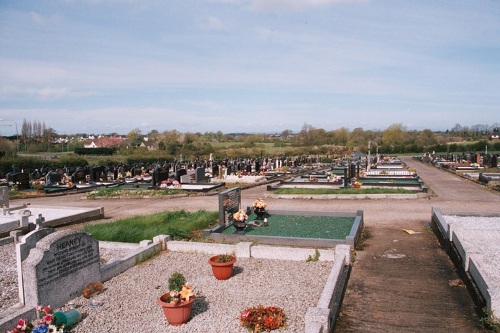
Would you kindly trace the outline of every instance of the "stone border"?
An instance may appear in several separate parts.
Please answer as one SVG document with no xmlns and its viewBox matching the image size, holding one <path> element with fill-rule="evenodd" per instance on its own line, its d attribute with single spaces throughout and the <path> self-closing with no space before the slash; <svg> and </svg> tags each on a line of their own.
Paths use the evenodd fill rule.
<svg viewBox="0 0 500 333">
<path fill-rule="evenodd" d="M 464 246 L 454 234 L 453 227 L 447 224 L 443 215 L 491 217 L 495 217 L 500 216 L 500 213 L 482 212 L 460 212 L 444 210 L 442 211 L 436 207 L 432 207 L 432 213 L 431 226 L 442 247 L 446 252 L 455 266 L 457 273 L 464 283 L 475 304 L 479 316 L 483 317 L 489 315 L 483 309 L 496 313 L 500 312 L 500 298 L 497 291 L 489 289 L 482 275 L 481 270 L 475 259 L 470 257 L 470 253 L 467 252 Z"/>
<path fill-rule="evenodd" d="M 324 239 L 312 238 L 290 237 L 265 236 L 259 235 L 235 234 L 223 234 L 224 226 L 218 226 L 212 229 L 207 229 L 203 230 L 203 237 L 212 239 L 218 242 L 228 242 L 232 243 L 243 242 L 254 242 L 260 244 L 279 246 L 293 246 L 304 247 L 327 248 L 332 248 L 339 244 L 345 244 L 356 247 L 360 239 L 362 231 L 364 227 L 364 220 L 363 211 L 359 210 L 355 212 L 322 212 L 300 211 L 268 210 L 269 214 L 274 215 L 296 215 L 319 216 L 344 217 L 354 217 L 355 220 L 348 236 L 344 239 Z"/>
</svg>

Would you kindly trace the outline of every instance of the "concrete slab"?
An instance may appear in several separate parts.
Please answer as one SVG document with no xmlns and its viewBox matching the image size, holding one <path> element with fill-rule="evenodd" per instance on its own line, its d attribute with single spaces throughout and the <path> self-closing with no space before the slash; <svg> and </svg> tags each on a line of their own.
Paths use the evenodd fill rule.
<svg viewBox="0 0 500 333">
<path fill-rule="evenodd" d="M 30 205 L 26 207 L 13 208 L 6 214 L 0 216 L 0 235 L 8 234 L 9 232 L 20 228 L 23 216 L 28 218 L 28 222 L 35 224 L 38 217 L 41 215 L 44 219 L 42 223 L 44 227 L 52 227 L 77 223 L 92 220 L 104 218 L 104 207 L 91 208 L 71 207 L 56 206 L 58 207 L 44 206 L 38 206 Z"/>
</svg>

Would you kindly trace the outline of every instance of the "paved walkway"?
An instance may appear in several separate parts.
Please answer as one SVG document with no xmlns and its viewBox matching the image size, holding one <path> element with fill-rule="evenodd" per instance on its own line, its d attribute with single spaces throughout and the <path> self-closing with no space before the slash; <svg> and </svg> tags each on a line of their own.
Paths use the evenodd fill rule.
<svg viewBox="0 0 500 333">
<path fill-rule="evenodd" d="M 450 173 L 407 158 L 402 158 L 407 165 L 415 169 L 433 193 L 430 198 L 411 200 L 329 200 L 265 199 L 271 209 L 326 211 L 345 211 L 352 212 L 362 208 L 364 212 L 366 230 L 369 237 L 365 242 L 364 248 L 356 252 L 356 260 L 354 264 L 336 331 L 342 333 L 349 332 L 433 332 L 468 333 L 481 332 L 473 303 L 467 291 L 460 282 L 451 262 L 441 248 L 428 226 L 433 206 L 454 211 L 499 212 L 500 195 Z M 217 196 L 201 196 L 173 199 L 81 200 L 81 195 L 68 195 L 55 198 L 40 198 L 28 200 L 35 205 L 53 205 L 80 207 L 103 207 L 108 220 L 118 219 L 123 217 L 158 212 L 171 209 L 201 210 L 218 210 Z M 249 206 L 256 198 L 266 196 L 266 186 L 260 186 L 242 191 L 242 206 Z M 405 233 L 402 229 L 409 229 L 419 232 L 412 235 Z"/>
</svg>

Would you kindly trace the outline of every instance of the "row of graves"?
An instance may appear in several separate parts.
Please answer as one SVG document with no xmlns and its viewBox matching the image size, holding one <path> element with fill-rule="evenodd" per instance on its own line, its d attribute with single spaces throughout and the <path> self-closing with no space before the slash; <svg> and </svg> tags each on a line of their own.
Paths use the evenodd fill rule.
<svg viewBox="0 0 500 333">
<path fill-rule="evenodd" d="M 456 154 L 440 154 L 428 153 L 421 156 L 417 157 L 420 161 L 429 163 L 435 166 L 455 173 L 459 175 L 484 185 L 490 186 L 492 189 L 500 190 L 500 173 L 498 161 L 500 156 L 496 154 L 480 153 L 466 152 L 468 153 Z M 498 170 L 495 172 L 484 172 L 485 169 L 490 170 Z"/>
<path fill-rule="evenodd" d="M 497 168 L 498 166 L 498 154 L 493 154 L 473 152 L 465 152 L 461 154 L 444 154 L 426 153 L 419 158 L 424 162 L 430 163 L 441 168 L 455 170 L 475 170 Z"/>
<path fill-rule="evenodd" d="M 316 171 L 307 174 L 303 174 L 268 186 L 268 190 L 271 191 L 281 188 L 316 188 L 323 189 L 372 188 L 398 188 L 405 189 L 417 192 L 427 192 L 427 189 L 415 170 L 408 170 L 402 162 L 396 158 L 383 157 L 371 159 L 370 164 L 363 160 L 344 162 L 334 167 Z"/>
</svg>

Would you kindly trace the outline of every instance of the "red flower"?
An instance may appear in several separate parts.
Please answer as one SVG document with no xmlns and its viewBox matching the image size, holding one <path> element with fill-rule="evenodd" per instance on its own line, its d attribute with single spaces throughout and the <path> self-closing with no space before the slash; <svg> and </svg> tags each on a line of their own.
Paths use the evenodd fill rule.
<svg viewBox="0 0 500 333">
<path fill-rule="evenodd" d="M 17 326 L 17 328 L 22 329 L 20 330 L 25 330 L 26 328 L 26 321 L 23 319 L 19 319 Z"/>
<path fill-rule="evenodd" d="M 250 315 L 250 311 L 246 310 L 245 309 L 242 313 L 241 311 L 241 318 L 245 318 L 245 319 L 249 317 Z"/>
<path fill-rule="evenodd" d="M 48 314 L 44 316 L 43 319 L 46 324 L 50 324 L 52 320 L 52 315 L 50 314 Z"/>
</svg>

